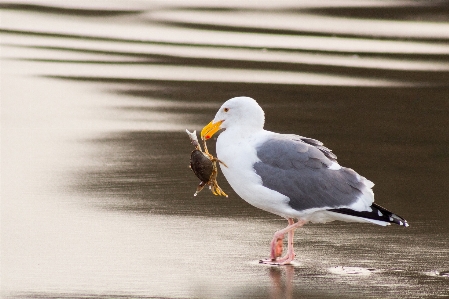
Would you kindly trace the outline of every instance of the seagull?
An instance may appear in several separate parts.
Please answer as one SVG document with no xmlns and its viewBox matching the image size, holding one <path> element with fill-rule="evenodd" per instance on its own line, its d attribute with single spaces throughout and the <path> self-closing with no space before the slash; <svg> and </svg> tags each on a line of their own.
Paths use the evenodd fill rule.
<svg viewBox="0 0 449 299">
<path fill-rule="evenodd" d="M 408 224 L 405 219 L 374 203 L 373 183 L 353 170 L 339 165 L 337 161 L 337 156 L 321 142 L 314 139 L 292 134 L 282 134 L 264 130 L 265 117 L 264 112 L 257 102 L 249 97 L 235 97 L 225 102 L 220 108 L 211 122 L 202 129 L 201 138 L 207 140 L 221 129 L 225 129 L 218 137 L 216 144 L 216 153 L 219 160 L 224 162 L 219 167 L 232 188 L 240 197 L 253 206 L 287 219 L 289 225 L 275 233 L 271 242 L 270 258 L 259 261 L 264 264 L 279 265 L 290 264 L 295 258 L 293 239 L 295 230 L 307 223 L 323 223 L 337 220 L 349 222 L 363 222 L 385 226 L 394 223 L 407 228 Z M 282 239 L 288 233 L 287 252 L 282 258 Z"/>
</svg>

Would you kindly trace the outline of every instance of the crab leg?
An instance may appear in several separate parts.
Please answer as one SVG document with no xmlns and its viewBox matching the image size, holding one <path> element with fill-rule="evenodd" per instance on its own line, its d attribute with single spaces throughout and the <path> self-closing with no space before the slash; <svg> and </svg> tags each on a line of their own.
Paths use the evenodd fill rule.
<svg viewBox="0 0 449 299">
<path fill-rule="evenodd" d="M 203 140 L 203 144 L 204 152 L 208 155 L 212 157 L 213 157 L 213 156 L 209 154 L 208 149 L 206 144 L 206 140 L 204 138 Z"/>
<path fill-rule="evenodd" d="M 209 187 L 214 195 L 218 195 L 228 197 L 228 196 L 219 186 L 216 179 L 217 179 L 217 174 L 218 174 L 216 165 L 216 161 L 220 161 L 219 160 L 214 158 L 212 161 L 213 162 L 214 170 L 211 176 L 209 183 Z"/>
<path fill-rule="evenodd" d="M 186 129 L 186 133 L 187 133 L 193 146 L 198 150 L 202 151 L 201 147 L 198 141 L 196 133 L 196 130 L 195 130 L 192 132 L 191 132 Z"/>
</svg>

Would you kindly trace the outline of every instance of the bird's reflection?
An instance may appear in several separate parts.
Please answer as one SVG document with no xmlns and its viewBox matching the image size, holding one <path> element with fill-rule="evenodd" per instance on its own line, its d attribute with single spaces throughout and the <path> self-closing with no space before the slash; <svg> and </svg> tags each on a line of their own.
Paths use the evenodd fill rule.
<svg viewBox="0 0 449 299">
<path fill-rule="evenodd" d="M 287 265 L 283 266 L 278 266 L 270 267 L 269 271 L 269 275 L 271 282 L 270 299 L 276 299 L 283 298 L 288 299 L 293 298 L 293 289 L 294 267 L 291 265 Z"/>
</svg>

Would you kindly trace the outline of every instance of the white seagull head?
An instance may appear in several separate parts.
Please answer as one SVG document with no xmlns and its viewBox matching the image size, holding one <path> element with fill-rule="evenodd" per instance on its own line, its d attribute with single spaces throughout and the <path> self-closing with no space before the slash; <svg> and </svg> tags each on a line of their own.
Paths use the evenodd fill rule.
<svg viewBox="0 0 449 299">
<path fill-rule="evenodd" d="M 236 129 L 243 130 L 247 133 L 263 129 L 265 119 L 264 112 L 255 100 L 249 97 L 241 97 L 234 97 L 224 103 L 217 112 L 215 118 L 205 127 L 203 129 L 201 133 L 201 138 L 208 139 L 220 129 Z"/>
</svg>

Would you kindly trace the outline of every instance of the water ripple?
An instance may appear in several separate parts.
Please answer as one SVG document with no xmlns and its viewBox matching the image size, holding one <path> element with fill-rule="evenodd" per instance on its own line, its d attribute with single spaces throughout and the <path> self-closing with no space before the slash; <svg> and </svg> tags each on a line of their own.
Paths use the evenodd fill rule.
<svg viewBox="0 0 449 299">
<path fill-rule="evenodd" d="M 312 297 L 433 298 L 447 294 L 448 176 L 449 8 L 446 1 L 306 0 L 212 2 L 203 0 L 137 1 L 70 1 L 35 0 L 31 1 L 0 1 L 0 31 L 2 91 L 2 236 L 2 270 L 7 274 L 1 283 L 12 298 L 41 298 L 45 297 L 142 298 L 171 297 L 236 298 L 293 298 L 295 293 Z M 231 197 L 219 200 L 206 191 L 193 197 L 198 181 L 187 167 L 191 146 L 183 129 L 199 129 L 211 119 L 222 101 L 240 95 L 254 96 L 266 111 L 267 129 L 310 136 L 326 142 L 342 159 L 342 164 L 351 167 L 376 182 L 376 201 L 402 213 L 413 225 L 407 230 L 338 223 L 305 227 L 296 235 L 298 262 L 294 267 L 262 267 L 248 263 L 266 255 L 271 234 L 285 223 L 242 202 L 220 175 L 220 184 Z M 213 153 L 214 141 L 208 143 Z"/>
</svg>

